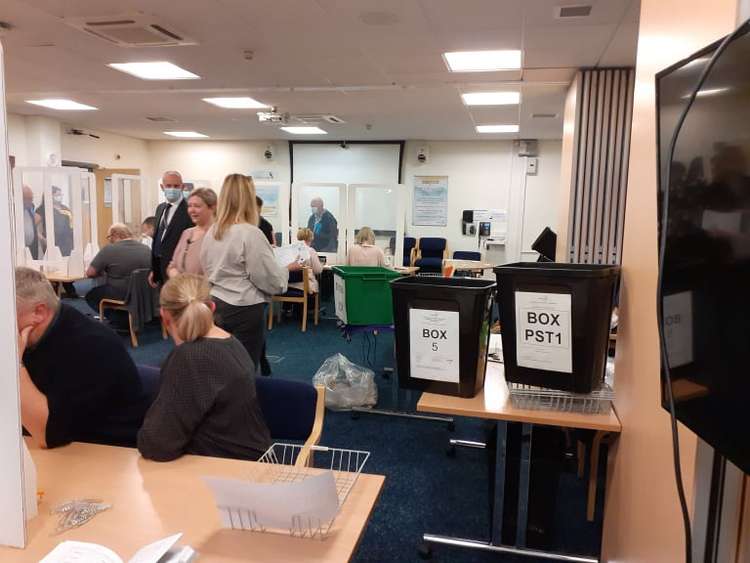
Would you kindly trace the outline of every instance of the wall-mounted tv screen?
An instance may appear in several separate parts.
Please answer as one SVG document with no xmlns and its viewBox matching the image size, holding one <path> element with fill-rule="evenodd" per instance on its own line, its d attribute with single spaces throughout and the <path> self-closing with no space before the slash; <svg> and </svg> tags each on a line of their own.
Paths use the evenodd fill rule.
<svg viewBox="0 0 750 563">
<path fill-rule="evenodd" d="M 718 43 L 659 73 L 656 78 L 657 87 L 660 217 L 667 194 L 668 206 L 662 288 L 665 338 L 677 418 L 746 473 L 750 473 L 750 66 L 750 36 L 747 31 L 731 42 L 716 61 L 687 115 L 676 143 L 673 158 L 669 160 L 669 147 L 678 119 Z"/>
</svg>

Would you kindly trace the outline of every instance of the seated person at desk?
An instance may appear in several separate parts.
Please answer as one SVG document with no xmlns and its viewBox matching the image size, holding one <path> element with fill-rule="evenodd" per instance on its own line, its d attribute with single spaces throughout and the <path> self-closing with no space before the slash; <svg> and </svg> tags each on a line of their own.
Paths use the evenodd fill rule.
<svg viewBox="0 0 750 563">
<path fill-rule="evenodd" d="M 162 318 L 176 346 L 162 365 L 160 391 L 147 414 L 138 436 L 138 448 L 144 457 L 158 461 L 169 461 L 186 454 L 253 460 L 257 460 L 272 443 L 257 397 L 251 358 L 243 345 L 235 337 L 213 324 L 214 304 L 211 300 L 208 281 L 203 277 L 191 274 L 179 274 L 164 285 L 160 297 Z"/>
<path fill-rule="evenodd" d="M 355 243 L 349 250 L 347 257 L 347 265 L 351 266 L 380 267 L 385 267 L 385 258 L 383 250 L 375 245 L 375 237 L 374 233 L 370 227 L 365 226 L 360 229 L 355 238 Z"/>
<path fill-rule="evenodd" d="M 316 251 L 312 246 L 314 239 L 313 232 L 307 228 L 300 228 L 297 233 L 297 240 L 303 242 L 308 247 L 309 257 L 304 259 L 300 266 L 311 268 L 312 272 L 308 277 L 308 286 L 309 292 L 314 294 L 318 292 L 318 283 L 315 276 L 320 275 L 323 270 L 323 266 L 319 259 Z M 304 283 L 301 277 L 302 273 L 290 272 L 290 281 L 288 285 L 288 289 L 294 289 L 301 293 L 304 289 Z M 300 281 L 292 281 L 292 276 L 300 277 Z"/>
<path fill-rule="evenodd" d="M 90 442 L 133 447 L 148 405 L 136 367 L 119 337 L 107 327 L 59 301 L 49 282 L 41 272 L 19 266 L 15 271 L 16 307 L 19 336 L 21 416 L 24 427 L 39 446 L 52 448 L 74 441 Z"/>
<path fill-rule="evenodd" d="M 115 223 L 109 227 L 107 238 L 109 244 L 100 250 L 94 258 L 86 271 L 86 276 L 92 278 L 103 276 L 107 279 L 105 284 L 94 287 L 85 296 L 85 300 L 94 311 L 98 311 L 100 301 L 105 298 L 122 299 L 126 297 L 132 272 L 138 269 L 151 269 L 151 253 L 148 247 L 135 240 L 129 227 L 121 223 Z"/>
</svg>

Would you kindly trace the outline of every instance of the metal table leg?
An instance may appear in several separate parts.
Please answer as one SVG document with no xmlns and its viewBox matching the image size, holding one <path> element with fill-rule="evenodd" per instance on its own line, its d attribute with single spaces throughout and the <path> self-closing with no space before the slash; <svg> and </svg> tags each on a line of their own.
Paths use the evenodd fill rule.
<svg viewBox="0 0 750 563">
<path fill-rule="evenodd" d="M 505 497 L 505 480 L 507 460 L 507 422 L 497 421 L 497 441 L 494 483 L 494 496 L 492 500 L 492 522 L 490 542 L 425 533 L 422 538 L 426 547 L 434 544 L 483 551 L 573 563 L 599 563 L 599 557 L 585 556 L 524 548 L 528 516 L 528 503 L 530 483 L 530 470 L 532 425 L 524 424 L 522 428 L 521 469 L 519 488 L 518 525 L 515 546 L 502 545 L 503 508 Z"/>
<path fill-rule="evenodd" d="M 526 545 L 526 536 L 528 521 L 528 514 L 531 466 L 532 424 L 522 424 L 522 438 L 520 460 L 519 491 L 517 519 L 516 542 L 516 546 L 523 547 Z"/>
</svg>

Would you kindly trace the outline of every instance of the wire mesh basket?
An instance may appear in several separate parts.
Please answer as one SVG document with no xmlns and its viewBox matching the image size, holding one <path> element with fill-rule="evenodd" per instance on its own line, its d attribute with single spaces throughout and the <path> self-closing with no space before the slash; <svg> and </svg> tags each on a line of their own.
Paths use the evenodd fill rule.
<svg viewBox="0 0 750 563">
<path fill-rule="evenodd" d="M 614 396 L 614 391 L 608 383 L 603 383 L 599 389 L 587 394 L 580 394 L 509 382 L 508 386 L 511 402 L 515 407 L 532 410 L 549 410 L 590 414 L 605 414 L 609 412 Z"/>
<path fill-rule="evenodd" d="M 253 467 L 249 479 L 255 483 L 263 484 L 286 483 L 298 483 L 327 471 L 333 472 L 338 502 L 339 512 L 356 482 L 365 464 L 370 456 L 370 452 L 312 445 L 306 450 L 301 444 L 273 443 Z M 328 534 L 336 518 L 324 519 L 303 512 L 292 515 L 289 529 L 273 528 L 265 526 L 255 511 L 220 505 L 219 509 L 229 512 L 228 522 L 231 528 L 259 532 L 288 534 L 295 537 L 324 539 Z"/>
</svg>

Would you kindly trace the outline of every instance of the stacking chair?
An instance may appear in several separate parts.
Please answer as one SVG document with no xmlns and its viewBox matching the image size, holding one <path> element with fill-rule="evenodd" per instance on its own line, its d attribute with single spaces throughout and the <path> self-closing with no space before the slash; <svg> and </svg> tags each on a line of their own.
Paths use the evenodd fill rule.
<svg viewBox="0 0 750 563">
<path fill-rule="evenodd" d="M 127 311 L 131 344 L 134 348 L 138 346 L 137 333 L 141 331 L 146 323 L 158 316 L 159 306 L 159 298 L 158 289 L 152 288 L 148 282 L 149 269 L 139 269 L 132 272 L 129 282 L 127 294 L 123 300 L 108 298 L 101 299 L 99 306 L 99 316 L 102 321 L 105 317 L 103 312 L 107 309 Z"/>
<path fill-rule="evenodd" d="M 303 441 L 304 445 L 297 458 L 295 466 L 312 465 L 312 446 L 318 444 L 322 433 L 325 410 L 325 388 L 321 385 L 315 387 L 308 383 L 296 381 L 262 377 L 256 379 L 256 389 L 258 400 L 273 441 Z"/>
<path fill-rule="evenodd" d="M 272 303 L 268 310 L 268 330 L 272 330 L 273 326 L 274 303 L 298 303 L 302 305 L 302 318 L 301 331 L 305 332 L 307 327 L 308 307 L 308 298 L 313 295 L 314 303 L 314 324 L 317 326 L 319 322 L 319 308 L 320 292 L 311 293 L 309 287 L 310 276 L 314 275 L 311 268 L 305 267 L 299 272 L 290 272 L 289 277 L 289 281 L 293 283 L 303 281 L 303 291 L 291 287 L 285 294 L 273 296 Z M 277 323 L 281 321 L 281 305 L 278 309 Z"/>
<path fill-rule="evenodd" d="M 403 266 L 406 267 L 414 266 L 416 241 L 416 238 L 412 237 L 404 237 L 403 254 Z"/>
<path fill-rule="evenodd" d="M 443 261 L 447 256 L 447 243 L 445 238 L 433 237 L 423 237 L 417 242 L 416 251 L 416 258 L 413 264 L 420 268 L 420 273 L 441 273 Z"/>
<path fill-rule="evenodd" d="M 481 253 L 474 251 L 454 251 L 453 255 L 453 259 L 458 260 L 462 260 L 481 261 Z"/>
</svg>

